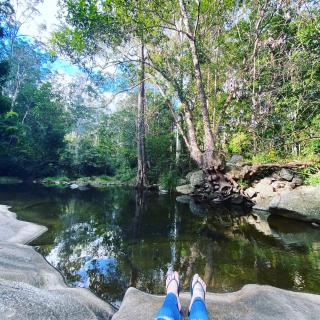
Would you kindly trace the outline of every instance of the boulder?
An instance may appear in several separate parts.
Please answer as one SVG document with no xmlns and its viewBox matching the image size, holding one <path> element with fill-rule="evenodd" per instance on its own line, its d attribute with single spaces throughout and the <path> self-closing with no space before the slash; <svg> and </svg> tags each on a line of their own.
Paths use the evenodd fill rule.
<svg viewBox="0 0 320 320">
<path fill-rule="evenodd" d="M 320 296 L 312 294 L 293 292 L 263 285 L 254 285 L 250 284 L 245 286 L 239 291 L 230 293 L 206 293 L 206 304 L 209 315 L 209 319 L 235 319 L 251 319 L 268 320 L 272 319 L 277 320 L 290 320 L 294 319 L 305 320 L 317 320 L 320 312 Z M 134 288 L 129 288 L 126 293 L 124 299 L 118 312 L 113 316 L 112 320 L 129 320 L 133 319 L 137 320 L 154 319 L 164 300 L 164 296 L 158 296 L 144 293 Z M 180 298 L 183 315 L 187 318 L 187 309 L 190 302 L 190 293 L 181 293 Z"/>
<path fill-rule="evenodd" d="M 27 222 L 16 220 L 14 213 L 10 212 L 6 206 L 0 206 L 0 298 L 0 319 L 30 320 L 37 319 L 59 319 L 63 320 L 68 319 L 110 319 L 114 313 L 114 308 L 97 297 L 87 289 L 81 288 L 71 288 L 66 285 L 62 276 L 59 272 L 46 262 L 42 255 L 36 252 L 32 247 L 22 244 L 30 241 L 48 229 L 44 227 Z"/>
<path fill-rule="evenodd" d="M 273 196 L 264 196 L 258 195 L 258 196 L 252 199 L 253 200 L 255 204 L 252 208 L 257 210 L 268 211 L 270 208 L 270 204 L 273 198 Z"/>
<path fill-rule="evenodd" d="M 293 178 L 291 184 L 292 182 L 295 186 L 299 186 L 303 185 L 303 180 L 302 179 L 298 177 L 295 177 Z"/>
<path fill-rule="evenodd" d="M 191 183 L 190 182 L 191 175 L 195 172 L 193 171 L 191 172 L 190 172 L 186 175 L 185 179 L 186 177 L 187 182 Z"/>
<path fill-rule="evenodd" d="M 254 186 L 254 189 L 256 192 L 257 193 L 264 197 L 271 196 L 275 195 L 274 194 L 274 189 L 272 185 L 270 180 L 266 178 L 263 178 L 259 183 Z"/>
<path fill-rule="evenodd" d="M 273 186 L 273 178 L 264 178 L 257 183 L 250 192 L 252 195 L 254 192 L 258 195 L 256 197 L 252 198 L 255 204 L 253 207 L 254 209 L 267 211 L 268 209 L 269 211 L 269 206 L 271 201 L 276 194 L 276 193 Z"/>
<path fill-rule="evenodd" d="M 181 178 L 178 180 L 178 184 L 179 186 L 182 185 L 188 184 L 189 181 L 187 179 Z"/>
<path fill-rule="evenodd" d="M 239 154 L 234 154 L 229 161 L 226 162 L 229 164 L 234 165 L 242 163 L 244 160 L 243 156 Z"/>
<path fill-rule="evenodd" d="M 74 183 L 73 182 L 70 186 L 71 189 L 78 189 L 79 187 L 79 185 Z"/>
<path fill-rule="evenodd" d="M 271 184 L 274 190 L 277 191 L 286 188 L 288 182 L 284 181 L 280 181 L 276 180 L 277 181 L 272 182 L 272 184 Z"/>
<path fill-rule="evenodd" d="M 191 176 L 190 177 L 190 183 L 192 187 L 198 187 L 204 184 L 205 182 L 204 175 L 202 170 L 197 171 L 193 172 Z"/>
<path fill-rule="evenodd" d="M 292 181 L 293 177 L 293 174 L 287 169 L 283 168 L 279 173 L 280 178 L 286 181 Z"/>
<path fill-rule="evenodd" d="M 14 243 L 24 243 L 29 242 L 36 238 L 42 234 L 47 231 L 47 227 L 36 224 L 18 220 L 16 218 L 16 214 L 10 211 L 8 206 L 0 205 L 0 241 L 4 241 Z"/>
<path fill-rule="evenodd" d="M 110 319 L 114 313 L 114 309 L 107 303 L 101 300 L 88 290 L 83 288 L 71 288 L 67 287 L 60 273 L 46 262 L 44 258 L 31 247 L 22 245 L 5 242 L 0 242 L 1 253 L 0 260 L 0 319 L 30 320 L 37 319 L 59 319 L 63 320 L 70 319 Z"/>
<path fill-rule="evenodd" d="M 244 191 L 246 195 L 250 198 L 253 198 L 257 193 L 258 192 L 254 189 L 256 188 L 251 187 L 249 188 Z"/>
<path fill-rule="evenodd" d="M 178 186 L 176 187 L 176 191 L 179 193 L 187 195 L 192 194 L 194 192 L 194 188 L 189 184 L 185 184 L 187 185 Z"/>
<path fill-rule="evenodd" d="M 295 219 L 300 220 L 311 222 L 320 222 L 320 185 L 318 186 L 302 186 L 295 189 L 291 191 L 287 190 L 281 193 L 276 195 L 272 200 L 270 204 L 270 210 L 272 214 L 276 214 Z"/>
</svg>

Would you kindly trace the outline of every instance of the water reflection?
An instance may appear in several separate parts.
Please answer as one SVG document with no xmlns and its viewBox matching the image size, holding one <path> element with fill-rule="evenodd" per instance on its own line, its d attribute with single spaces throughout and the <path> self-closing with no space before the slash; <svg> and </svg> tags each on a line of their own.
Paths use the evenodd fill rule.
<svg viewBox="0 0 320 320">
<path fill-rule="evenodd" d="M 167 268 L 172 267 L 180 272 L 185 290 L 193 273 L 197 272 L 203 275 L 209 289 L 215 291 L 234 291 L 249 283 L 269 284 L 279 287 L 302 291 L 320 293 L 320 232 L 306 224 L 270 216 L 262 213 L 248 212 L 240 208 L 219 206 L 212 208 L 201 206 L 194 200 L 189 198 L 178 198 L 148 193 L 137 193 L 133 190 L 114 188 L 102 191 L 95 190 L 79 191 L 48 189 L 37 187 L 28 188 L 11 186 L 4 189 L 0 187 L 0 203 L 14 204 L 14 209 L 21 218 L 48 225 L 50 230 L 34 242 L 46 259 L 62 272 L 70 284 L 90 288 L 97 294 L 115 305 L 119 305 L 127 286 L 135 286 L 145 291 L 155 293 L 164 293 L 163 283 Z"/>
</svg>

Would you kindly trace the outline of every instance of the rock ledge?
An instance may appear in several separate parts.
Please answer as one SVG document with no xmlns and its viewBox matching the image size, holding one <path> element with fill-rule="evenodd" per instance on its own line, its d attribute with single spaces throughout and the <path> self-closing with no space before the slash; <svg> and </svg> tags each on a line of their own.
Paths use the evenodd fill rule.
<svg viewBox="0 0 320 320">
<path fill-rule="evenodd" d="M 320 296 L 311 294 L 292 292 L 268 286 L 255 285 L 251 284 L 245 286 L 240 290 L 236 292 L 219 294 L 215 293 L 207 293 L 206 298 L 206 303 L 209 314 L 209 319 L 244 320 L 250 319 L 269 320 L 290 320 L 294 319 L 305 320 L 313 320 L 319 319 L 320 307 Z M 134 288 L 129 288 L 127 291 L 119 311 L 113 316 L 112 320 L 140 320 L 153 319 L 162 304 L 164 297 L 144 293 Z M 181 293 L 180 297 L 183 307 L 183 313 L 186 320 L 187 318 L 187 310 L 190 299 L 190 293 Z"/>
<path fill-rule="evenodd" d="M 79 288 L 71 288 L 66 285 L 63 278 L 60 273 L 46 262 L 44 258 L 31 247 L 23 244 L 30 241 L 47 230 L 45 227 L 22 221 L 16 220 L 15 214 L 9 211 L 7 206 L 0 206 L 0 319 L 31 320 L 37 319 L 40 320 L 54 319 L 58 320 L 101 319 L 111 319 L 115 310 L 108 304 L 97 297 L 87 289 Z"/>
</svg>

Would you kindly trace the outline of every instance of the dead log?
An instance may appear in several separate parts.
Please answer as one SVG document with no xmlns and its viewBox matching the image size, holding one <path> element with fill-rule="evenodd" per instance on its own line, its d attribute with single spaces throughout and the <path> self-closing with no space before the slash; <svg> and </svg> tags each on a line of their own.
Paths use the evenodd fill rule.
<svg viewBox="0 0 320 320">
<path fill-rule="evenodd" d="M 238 178 L 247 180 L 251 180 L 256 176 L 263 171 L 268 169 L 271 170 L 277 170 L 285 168 L 285 169 L 304 168 L 308 167 L 309 166 L 314 165 L 314 162 L 307 162 L 293 161 L 291 162 L 282 164 L 280 163 L 274 163 L 258 164 L 250 166 L 247 165 L 242 168 L 238 177 Z"/>
</svg>

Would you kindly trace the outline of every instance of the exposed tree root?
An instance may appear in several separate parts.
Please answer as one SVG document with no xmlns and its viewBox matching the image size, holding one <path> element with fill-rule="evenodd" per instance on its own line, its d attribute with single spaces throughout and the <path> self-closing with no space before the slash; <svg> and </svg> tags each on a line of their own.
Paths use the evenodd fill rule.
<svg viewBox="0 0 320 320">
<path fill-rule="evenodd" d="M 250 165 L 245 165 L 240 169 L 227 172 L 212 167 L 203 170 L 206 177 L 205 192 L 211 197 L 213 202 L 228 202 L 238 204 L 245 202 L 251 203 L 251 200 L 244 194 L 243 190 L 237 181 L 242 180 L 246 180 L 251 181 L 265 170 L 278 170 L 284 168 L 288 169 L 299 168 L 304 168 L 313 164 L 312 162 L 305 162 L 296 161 L 283 164 L 275 163 L 262 164 L 249 166 Z"/>
</svg>

